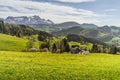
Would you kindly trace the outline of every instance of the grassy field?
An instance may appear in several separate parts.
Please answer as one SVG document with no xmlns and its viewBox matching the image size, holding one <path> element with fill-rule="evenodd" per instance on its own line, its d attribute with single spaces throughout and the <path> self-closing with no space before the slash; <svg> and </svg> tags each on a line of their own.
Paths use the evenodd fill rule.
<svg viewBox="0 0 120 80">
<path fill-rule="evenodd" d="M 79 45 L 81 49 L 85 50 L 83 49 L 87 48 L 89 50 L 91 50 L 93 45 L 90 43 L 86 44 L 82 44 L 77 42 L 69 42 L 70 47 L 73 45 Z"/>
<path fill-rule="evenodd" d="M 9 51 L 21 51 L 26 48 L 26 46 L 28 39 L 24 38 L 19 38 L 15 36 L 12 36 L 4 34 L 0 34 L 0 50 Z M 38 49 L 39 47 L 39 43 L 37 40 L 34 44 L 34 47 Z M 37 38 L 37 37 L 36 36 L 36 38 Z"/>
<path fill-rule="evenodd" d="M 0 50 L 10 51 L 8 50 L 13 51 L 20 51 L 26 47 L 26 44 L 27 40 L 25 39 L 20 38 L 13 36 L 2 34 L 0 34 Z"/>
<path fill-rule="evenodd" d="M 0 80 L 120 80 L 120 55 L 99 54 L 78 55 L 68 54 L 60 54 L 42 53 L 30 53 L 18 52 L 4 51 L 0 51 Z"/>
</svg>

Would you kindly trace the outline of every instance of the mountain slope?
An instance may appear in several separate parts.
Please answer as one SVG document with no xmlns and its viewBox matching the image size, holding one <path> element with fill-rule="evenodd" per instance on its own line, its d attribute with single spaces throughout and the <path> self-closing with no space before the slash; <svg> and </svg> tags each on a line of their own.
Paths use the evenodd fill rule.
<svg viewBox="0 0 120 80">
<path fill-rule="evenodd" d="M 105 43 L 95 39 L 86 37 L 81 35 L 72 34 L 68 34 L 67 37 L 68 41 L 81 42 L 79 43 L 85 42 L 95 44 L 106 45 L 107 46 Z"/>
<path fill-rule="evenodd" d="M 87 37 L 95 37 L 97 36 L 98 32 L 96 29 L 92 28 L 84 28 L 77 26 L 75 27 L 74 27 L 66 29 L 61 30 L 56 32 L 53 32 L 51 33 L 57 36 L 58 35 L 64 35 L 71 34 L 84 35 Z M 93 36 L 93 35 L 94 35 L 95 36 Z"/>
<path fill-rule="evenodd" d="M 75 27 L 70 28 L 62 30 L 57 32 L 53 32 L 52 34 L 57 35 L 62 35 L 73 34 L 82 35 L 86 37 L 93 38 L 99 40 L 103 42 L 111 42 L 111 39 L 114 43 L 110 43 L 116 45 L 117 43 L 116 44 L 115 43 L 115 39 L 113 39 L 117 37 L 120 38 L 120 28 L 118 27 L 113 26 L 115 27 L 112 26 L 102 26 L 104 27 L 93 28 L 89 28 Z"/>
<path fill-rule="evenodd" d="M 94 24 L 92 24 L 84 23 L 80 25 L 82 28 L 97 28 L 98 26 Z"/>
<path fill-rule="evenodd" d="M 12 51 L 22 51 L 24 48 L 25 50 L 27 39 L 24 39 L 13 36 L 2 34 L 0 34 L 0 50 L 4 50 L 7 51 L 5 50 Z"/>
<path fill-rule="evenodd" d="M 82 30 L 83 32 L 83 28 L 79 27 L 75 26 L 77 27 L 67 28 L 69 29 L 64 29 L 59 31 L 53 32 L 51 33 L 57 36 L 60 35 L 58 36 L 62 35 L 67 36 L 65 35 L 72 34 L 80 34 L 81 32 Z"/>
<path fill-rule="evenodd" d="M 70 21 L 68 22 L 64 22 L 59 24 L 55 24 L 54 26 L 59 27 L 64 29 L 73 27 L 74 26 L 80 26 L 80 24 L 76 22 Z"/>
</svg>

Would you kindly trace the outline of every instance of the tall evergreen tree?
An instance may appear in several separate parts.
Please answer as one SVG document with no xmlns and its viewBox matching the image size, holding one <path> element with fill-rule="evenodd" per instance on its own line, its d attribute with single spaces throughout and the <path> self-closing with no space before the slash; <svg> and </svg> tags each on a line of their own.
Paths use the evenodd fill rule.
<svg viewBox="0 0 120 80">
<path fill-rule="evenodd" d="M 0 21 L 0 33 L 3 33 L 4 31 L 4 23 L 1 19 Z"/>
<path fill-rule="evenodd" d="M 68 52 L 70 51 L 70 47 L 68 43 L 67 43 L 65 47 L 65 51 Z"/>
<path fill-rule="evenodd" d="M 117 48 L 118 47 L 112 46 L 110 50 L 110 53 L 113 54 L 117 54 Z"/>
<path fill-rule="evenodd" d="M 92 50 L 93 53 L 97 53 L 98 51 L 98 45 L 97 44 L 93 44 L 92 49 Z"/>
<path fill-rule="evenodd" d="M 56 44 L 54 43 L 52 47 L 52 51 L 54 54 L 57 50 Z"/>
</svg>

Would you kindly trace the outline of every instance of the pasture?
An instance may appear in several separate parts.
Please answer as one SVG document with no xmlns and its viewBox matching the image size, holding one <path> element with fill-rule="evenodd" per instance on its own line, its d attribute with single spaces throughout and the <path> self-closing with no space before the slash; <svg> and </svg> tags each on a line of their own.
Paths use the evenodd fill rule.
<svg viewBox="0 0 120 80">
<path fill-rule="evenodd" d="M 60 54 L 54 54 L 47 52 L 49 53 L 31 52 L 20 52 L 4 51 L 0 51 L 0 80 L 120 80 L 120 55 L 101 54 L 92 54 L 92 53 L 87 55 L 73 54 L 66 54 L 68 53 Z"/>
</svg>

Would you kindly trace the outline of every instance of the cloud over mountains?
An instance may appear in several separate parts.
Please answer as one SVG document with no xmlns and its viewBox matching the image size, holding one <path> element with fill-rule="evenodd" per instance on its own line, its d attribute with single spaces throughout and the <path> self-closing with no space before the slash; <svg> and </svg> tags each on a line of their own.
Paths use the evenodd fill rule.
<svg viewBox="0 0 120 80">
<path fill-rule="evenodd" d="M 107 21 L 111 21 L 106 18 L 106 14 L 107 16 L 108 18 L 108 14 L 100 13 L 100 11 L 92 10 L 93 9 L 88 9 L 82 8 L 85 7 L 86 7 L 85 4 L 82 4 L 83 2 L 87 4 L 90 2 L 90 3 L 94 3 L 98 0 L 8 0 L 10 1 L 6 0 L 0 0 L 0 17 L 5 18 L 8 16 L 29 16 L 38 15 L 43 18 L 48 19 L 50 19 L 55 22 L 58 23 L 69 21 L 75 21 L 81 23 L 87 23 L 85 22 L 90 23 L 101 24 L 106 22 Z M 82 5 L 84 6 L 82 7 L 77 7 L 79 6 L 77 5 Z M 86 5 L 88 6 L 90 5 Z"/>
</svg>

